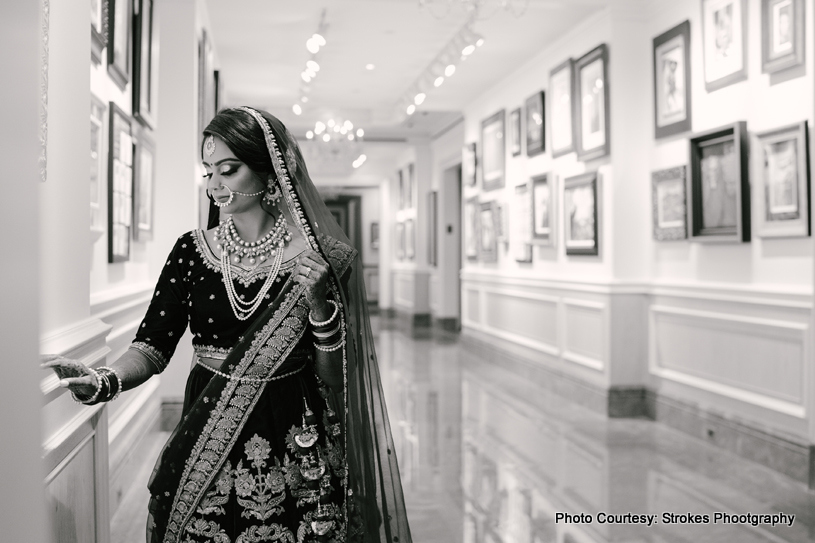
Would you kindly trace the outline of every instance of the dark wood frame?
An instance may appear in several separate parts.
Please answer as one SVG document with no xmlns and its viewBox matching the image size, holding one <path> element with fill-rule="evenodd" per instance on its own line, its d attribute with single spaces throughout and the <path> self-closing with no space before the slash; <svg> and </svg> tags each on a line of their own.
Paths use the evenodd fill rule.
<svg viewBox="0 0 815 543">
<path fill-rule="evenodd" d="M 132 36 L 133 20 L 132 0 L 108 0 L 110 4 L 108 10 L 108 63 L 107 69 L 111 78 L 121 90 L 125 90 L 130 81 L 132 70 L 132 47 L 133 43 Z M 115 23 L 117 13 L 126 18 L 126 25 L 125 52 L 119 52 L 116 47 L 118 37 Z M 117 53 L 121 53 L 120 59 L 123 63 L 117 63 L 116 59 Z"/>
<path fill-rule="evenodd" d="M 100 64 L 102 59 L 102 53 L 106 47 L 108 42 L 108 36 L 109 32 L 108 25 L 109 9 L 108 0 L 98 0 L 100 5 L 100 26 L 98 29 L 91 21 L 91 59 L 96 65 Z"/>
<path fill-rule="evenodd" d="M 792 52 L 771 57 L 771 32 L 772 8 L 774 4 L 782 0 L 762 0 L 761 12 L 762 16 L 762 73 L 773 73 L 804 64 L 805 57 L 805 29 L 806 13 L 804 0 L 791 0 L 793 12 L 792 23 L 792 28 L 795 33 L 792 40 L 793 44 Z"/>
<path fill-rule="evenodd" d="M 806 120 L 799 123 L 774 129 L 757 134 L 760 143 L 762 143 L 757 152 L 761 160 L 762 168 L 755 188 L 758 208 L 756 230 L 756 235 L 763 238 L 778 237 L 805 237 L 811 235 L 811 186 L 808 129 Z M 791 214 L 781 214 L 776 220 L 768 220 L 769 212 L 768 205 L 766 171 L 766 160 L 764 160 L 764 142 L 773 142 L 784 139 L 796 139 L 798 177 L 796 181 L 798 193 L 799 207 L 797 218 Z"/>
<path fill-rule="evenodd" d="M 156 71 L 156 54 L 154 50 L 155 10 L 155 0 L 134 0 L 137 9 L 134 16 L 134 30 L 133 93 L 133 116 L 146 126 L 156 130 L 156 110 L 155 103 L 157 98 Z"/>
<path fill-rule="evenodd" d="M 530 192 L 532 215 L 531 219 L 532 223 L 532 240 L 536 245 L 551 246 L 555 245 L 555 236 L 557 220 L 556 215 L 556 197 L 557 193 L 554 184 L 554 175 L 546 173 L 531 178 L 529 183 L 530 187 Z M 537 208 L 536 203 L 535 193 L 539 185 L 548 185 L 549 189 L 549 200 L 548 204 L 549 210 L 549 231 L 548 235 L 537 232 L 536 225 Z"/>
<path fill-rule="evenodd" d="M 747 79 L 749 58 L 748 55 L 747 38 L 748 26 L 748 6 L 746 0 L 733 0 L 734 4 L 739 3 L 742 16 L 740 21 L 733 20 L 734 24 L 738 22 L 742 27 L 742 43 L 736 45 L 740 45 L 742 52 L 742 67 L 738 70 L 714 80 L 709 80 L 707 74 L 708 69 L 706 52 L 711 45 L 711 41 L 708 37 L 708 32 L 705 21 L 705 7 L 706 3 L 713 0 L 701 0 L 702 12 L 701 22 L 702 30 L 702 53 L 704 69 L 703 75 L 706 91 L 711 92 L 716 90 Z"/>
<path fill-rule="evenodd" d="M 541 90 L 528 97 L 525 101 L 525 120 L 526 126 L 525 135 L 527 156 L 534 156 L 543 153 L 545 150 L 545 92 Z M 530 128 L 532 119 L 530 117 L 535 109 L 539 110 L 541 117 L 541 122 L 539 131 L 537 141 L 530 139 Z"/>
<path fill-rule="evenodd" d="M 577 128 L 575 124 L 576 116 L 575 109 L 576 99 L 575 101 L 574 68 L 574 60 L 571 57 L 550 71 L 550 84 L 549 88 L 550 96 L 550 113 L 551 149 L 552 157 L 555 158 L 569 153 L 575 151 L 575 139 Z M 568 94 L 569 98 L 569 104 L 568 108 L 569 120 L 568 124 L 570 128 L 571 134 L 568 145 L 558 148 L 555 145 L 555 140 L 556 126 L 554 123 L 556 116 L 554 113 L 558 98 L 555 94 L 553 80 L 564 70 L 568 72 L 566 77 L 569 88 Z"/>
<path fill-rule="evenodd" d="M 156 145 L 148 130 L 142 127 L 136 140 L 133 162 L 133 214 L 132 227 L 134 240 L 141 241 L 148 241 L 153 239 L 155 186 L 156 174 Z M 152 170 L 147 181 L 150 185 L 149 198 L 145 198 L 142 192 L 142 177 L 143 173 L 141 159 L 144 152 L 151 153 L 153 158 L 152 165 Z M 141 209 L 148 205 L 150 209 L 150 224 L 143 229 L 139 219 Z"/>
<path fill-rule="evenodd" d="M 520 155 L 522 151 L 521 124 L 521 108 L 516 108 L 510 112 L 509 119 L 509 127 L 508 134 L 510 139 L 509 148 L 511 155 L 516 156 Z"/>
<path fill-rule="evenodd" d="M 119 160 L 122 151 L 119 147 L 117 139 L 121 132 L 117 130 L 117 119 L 121 119 L 122 124 L 127 127 L 127 134 L 132 137 L 133 131 L 132 120 L 115 102 L 111 101 L 108 108 L 109 125 L 108 134 L 109 139 L 108 154 L 108 263 L 123 262 L 129 260 L 131 231 L 132 227 L 132 216 L 129 224 L 119 220 L 114 196 L 116 181 L 114 173 L 115 169 L 115 161 Z M 121 226 L 126 229 L 125 237 L 127 248 L 126 252 L 115 253 L 115 239 L 117 229 L 113 226 Z M 133 171 L 131 163 L 130 167 L 131 173 L 128 185 L 130 201 L 122 205 L 132 211 L 133 183 Z"/>
<path fill-rule="evenodd" d="M 414 208 L 414 204 L 415 180 L 415 163 L 409 163 L 406 169 L 407 171 L 407 175 L 406 177 L 407 181 L 405 185 L 405 196 L 406 208 L 410 209 Z"/>
<path fill-rule="evenodd" d="M 479 196 L 474 196 L 464 201 L 464 209 L 462 215 L 463 219 L 462 223 L 464 227 L 463 229 L 464 235 L 462 242 L 465 258 L 469 261 L 478 261 L 479 257 L 480 240 L 479 237 L 480 207 Z M 468 252 L 470 239 L 474 240 L 475 253 Z M 473 209 L 472 221 L 468 221 L 468 215 L 467 211 L 468 207 Z"/>
<path fill-rule="evenodd" d="M 438 191 L 434 190 L 428 193 L 428 264 L 434 266 L 438 266 Z"/>
<path fill-rule="evenodd" d="M 575 142 L 578 159 L 585 161 L 602 157 L 610 154 L 610 113 L 608 67 L 608 47 L 604 43 L 597 47 L 575 61 L 574 95 L 575 101 L 576 135 Z M 584 144 L 584 135 L 582 129 L 582 122 L 583 110 L 581 106 L 582 100 L 581 70 L 598 59 L 602 61 L 603 91 L 604 144 L 587 150 Z"/>
<path fill-rule="evenodd" d="M 687 20 L 653 39 L 653 69 L 654 97 L 654 122 L 655 138 L 662 138 L 691 130 L 692 124 L 691 91 L 691 78 L 692 72 L 690 64 L 691 60 L 690 55 L 690 21 Z M 678 38 L 682 42 L 684 69 L 683 68 L 684 84 L 685 118 L 677 121 L 659 126 L 659 101 L 658 97 L 662 95 L 661 76 L 658 54 L 658 48 Z"/>
<path fill-rule="evenodd" d="M 398 201 L 398 209 L 401 210 L 405 208 L 405 178 L 404 170 L 401 168 L 397 170 L 397 179 Z"/>
<path fill-rule="evenodd" d="M 687 169 L 685 165 L 652 172 L 652 208 L 653 238 L 657 241 L 667 241 L 682 240 L 687 238 Z M 658 196 L 658 184 L 670 181 L 677 181 L 681 182 L 682 189 L 683 223 L 681 227 L 660 227 L 658 217 L 658 211 L 660 203 Z"/>
<path fill-rule="evenodd" d="M 373 250 L 379 250 L 380 242 L 380 231 L 379 226 L 380 226 L 378 221 L 373 221 L 370 225 L 370 248 Z"/>
<path fill-rule="evenodd" d="M 462 150 L 462 178 L 465 185 L 470 186 L 475 186 L 477 183 L 477 173 L 478 163 L 477 144 L 475 141 L 464 146 Z"/>
<path fill-rule="evenodd" d="M 563 214 L 564 242 L 566 255 L 598 255 L 600 242 L 599 237 L 600 230 L 599 223 L 599 190 L 598 175 L 596 171 L 583 174 L 565 179 L 563 185 L 563 200 L 564 210 Z M 573 188 L 579 187 L 584 185 L 590 185 L 594 194 L 594 204 L 593 209 L 594 221 L 594 245 L 589 247 L 580 247 L 570 246 L 569 234 L 570 230 L 568 226 L 569 214 L 566 208 L 566 192 Z"/>
<path fill-rule="evenodd" d="M 481 122 L 481 151 L 482 189 L 485 191 L 495 190 L 505 186 L 506 174 L 506 139 L 504 136 L 506 132 L 505 127 L 505 110 L 502 109 Z M 487 144 L 500 146 L 495 155 L 500 162 L 500 167 L 496 167 L 495 171 L 500 170 L 500 175 L 494 179 L 487 180 L 488 174 L 485 161 Z M 485 133 L 494 125 L 498 125 L 498 131 L 501 134 L 501 138 L 494 138 L 488 141 Z"/>
<path fill-rule="evenodd" d="M 477 238 L 478 242 L 479 261 L 489 263 L 497 262 L 498 258 L 498 252 L 497 248 L 498 244 L 498 228 L 496 224 L 496 201 L 481 202 L 478 208 L 479 225 Z M 484 212 L 489 212 L 490 218 L 492 225 L 493 236 L 492 243 L 489 249 L 484 250 L 483 236 L 485 231 L 482 216 Z"/>
<path fill-rule="evenodd" d="M 690 139 L 690 171 L 688 177 L 687 199 L 688 205 L 688 228 L 689 236 L 693 241 L 708 242 L 749 242 L 751 238 L 750 193 L 748 160 L 749 138 L 745 121 L 740 121 L 735 123 L 697 134 Z M 737 208 L 736 227 L 720 227 L 704 228 L 703 223 L 703 211 L 701 165 L 701 150 L 703 146 L 726 142 L 731 139 L 734 141 L 734 150 L 739 171 L 736 186 L 736 202 Z"/>
</svg>

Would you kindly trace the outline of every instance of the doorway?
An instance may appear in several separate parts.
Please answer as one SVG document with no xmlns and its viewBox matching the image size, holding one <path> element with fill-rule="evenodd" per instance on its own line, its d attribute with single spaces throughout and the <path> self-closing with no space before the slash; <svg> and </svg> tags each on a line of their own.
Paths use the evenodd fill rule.
<svg viewBox="0 0 815 543">
<path fill-rule="evenodd" d="M 443 170 L 441 187 L 439 217 L 443 237 L 440 243 L 439 266 L 441 287 L 443 295 L 442 307 L 438 320 L 442 328 L 450 331 L 459 332 L 461 325 L 461 290 L 460 273 L 462 265 L 462 240 L 461 199 L 462 189 L 461 185 L 462 169 L 460 163 Z"/>
</svg>

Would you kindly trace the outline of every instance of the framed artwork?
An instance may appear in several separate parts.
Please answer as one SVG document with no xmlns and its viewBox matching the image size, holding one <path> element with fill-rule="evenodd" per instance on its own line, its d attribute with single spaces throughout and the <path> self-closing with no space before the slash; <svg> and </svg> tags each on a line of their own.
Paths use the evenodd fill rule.
<svg viewBox="0 0 815 543">
<path fill-rule="evenodd" d="M 465 185 L 470 186 L 476 186 L 477 158 L 477 144 L 474 142 L 464 146 L 462 152 L 462 178 Z"/>
<path fill-rule="evenodd" d="M 761 167 L 759 180 L 755 187 L 758 207 L 756 232 L 759 237 L 798 237 L 811 235 L 810 216 L 810 182 L 807 122 L 800 123 L 765 132 L 759 133 Z"/>
<path fill-rule="evenodd" d="M 400 168 L 397 172 L 398 207 L 400 210 L 405 208 L 405 186 L 404 171 Z"/>
<path fill-rule="evenodd" d="M 482 152 L 482 184 L 483 190 L 488 191 L 504 187 L 505 183 L 505 111 L 501 110 L 482 122 L 481 130 Z"/>
<path fill-rule="evenodd" d="M 517 262 L 526 263 L 532 262 L 532 247 L 531 243 L 532 235 L 532 192 L 529 184 L 515 186 L 515 191 L 513 204 L 511 245 L 514 258 Z"/>
<path fill-rule="evenodd" d="M 531 213 L 530 222 L 531 238 L 535 244 L 553 246 L 555 243 L 555 199 L 556 193 L 554 189 L 553 177 L 547 173 L 531 178 Z"/>
<path fill-rule="evenodd" d="M 527 98 L 525 102 L 526 120 L 526 136 L 527 156 L 533 156 L 541 153 L 545 151 L 544 108 L 545 98 L 544 91 L 540 91 Z M 518 151 L 520 154 L 520 147 Z"/>
<path fill-rule="evenodd" d="M 690 22 L 687 20 L 653 39 L 654 82 L 655 138 L 660 138 L 691 130 L 691 95 L 690 44 Z"/>
<path fill-rule="evenodd" d="M 397 222 L 395 225 L 396 254 L 397 260 L 403 260 L 405 257 L 405 224 L 401 222 Z"/>
<path fill-rule="evenodd" d="M 709 92 L 722 88 L 747 78 L 747 0 L 702 0 L 702 28 L 705 88 Z"/>
<path fill-rule="evenodd" d="M 762 0 L 762 73 L 772 73 L 804 64 L 805 33 L 805 0 Z"/>
<path fill-rule="evenodd" d="M 500 242 L 509 243 L 510 234 L 507 222 L 508 213 L 506 211 L 505 203 L 496 201 L 494 204 L 494 213 L 495 233 L 497 241 Z"/>
<path fill-rule="evenodd" d="M 134 18 L 135 34 L 134 49 L 133 96 L 133 115 L 144 125 L 156 130 L 156 101 L 158 89 L 157 80 L 157 69 L 155 41 L 157 37 L 154 33 L 154 0 L 134 0 L 137 8 Z"/>
<path fill-rule="evenodd" d="M 599 255 L 598 228 L 598 198 L 597 181 L 598 177 L 596 171 L 564 179 L 564 231 L 566 255 Z"/>
<path fill-rule="evenodd" d="M 375 221 L 370 224 L 370 246 L 372 250 L 379 250 L 380 241 L 379 222 Z"/>
<path fill-rule="evenodd" d="M 464 208 L 464 243 L 465 257 L 470 261 L 477 261 L 479 253 L 479 242 L 478 238 L 479 226 L 479 217 L 480 205 L 478 197 L 474 197 L 465 201 Z"/>
<path fill-rule="evenodd" d="M 428 264 L 435 267 L 438 263 L 438 191 L 430 191 L 428 195 Z"/>
<path fill-rule="evenodd" d="M 133 215 L 134 221 L 133 236 L 136 241 L 144 241 L 153 239 L 153 226 L 155 175 L 156 169 L 156 147 L 154 141 L 146 129 L 142 128 L 136 140 L 133 173 L 134 178 L 133 191 Z"/>
<path fill-rule="evenodd" d="M 112 101 L 109 104 L 108 186 L 108 263 L 123 262 L 129 260 L 131 230 L 132 226 L 133 192 L 133 142 L 131 118 Z"/>
<path fill-rule="evenodd" d="M 590 160 L 604 156 L 610 153 L 609 128 L 609 94 L 607 73 L 608 51 L 606 44 L 602 44 L 575 62 L 575 91 L 577 103 L 576 112 L 576 152 L 579 160 Z"/>
<path fill-rule="evenodd" d="M 407 219 L 405 222 L 404 232 L 405 242 L 406 242 L 405 249 L 405 255 L 408 260 L 413 260 L 415 257 L 415 224 L 413 219 Z"/>
<path fill-rule="evenodd" d="M 101 59 L 102 52 L 107 45 L 108 25 L 108 0 L 91 0 L 90 4 L 91 40 L 91 59 L 97 65 L 101 63 Z"/>
<path fill-rule="evenodd" d="M 102 188 L 104 180 L 103 166 L 104 148 L 104 117 L 107 106 L 98 98 L 91 93 L 90 134 L 90 220 L 91 230 L 99 232 L 104 230 L 102 222 Z"/>
<path fill-rule="evenodd" d="M 750 190 L 748 174 L 748 136 L 745 122 L 742 121 L 696 135 L 690 141 L 690 173 L 688 187 L 688 215 L 689 235 L 694 241 L 711 242 L 750 242 Z"/>
<path fill-rule="evenodd" d="M 497 243 L 496 220 L 496 206 L 495 202 L 482 202 L 479 208 L 479 237 L 478 249 L 479 257 L 482 262 L 497 262 Z"/>
<path fill-rule="evenodd" d="M 414 200 L 415 178 L 415 167 L 414 163 L 410 163 L 407 168 L 407 173 L 405 187 L 405 198 L 406 208 L 410 209 L 414 207 Z"/>
<path fill-rule="evenodd" d="M 686 166 L 680 166 L 651 173 L 652 175 L 653 238 L 659 241 L 681 240 L 687 237 L 686 217 L 687 213 L 686 206 Z"/>
<path fill-rule="evenodd" d="M 216 114 L 224 107 L 224 84 L 222 75 L 220 70 L 213 70 L 214 88 L 214 110 Z"/>
<path fill-rule="evenodd" d="M 549 88 L 550 96 L 551 142 L 552 157 L 557 157 L 574 151 L 574 96 L 573 92 L 574 60 L 569 58 L 550 72 L 550 84 Z"/>
<path fill-rule="evenodd" d="M 521 111 L 519 107 L 510 113 L 509 122 L 509 146 L 512 156 L 517 156 L 521 154 Z"/>
<path fill-rule="evenodd" d="M 132 12 L 132 0 L 108 0 L 109 4 L 108 27 L 109 33 L 108 70 L 110 76 L 120 89 L 124 90 L 130 81 L 131 74 Z"/>
</svg>

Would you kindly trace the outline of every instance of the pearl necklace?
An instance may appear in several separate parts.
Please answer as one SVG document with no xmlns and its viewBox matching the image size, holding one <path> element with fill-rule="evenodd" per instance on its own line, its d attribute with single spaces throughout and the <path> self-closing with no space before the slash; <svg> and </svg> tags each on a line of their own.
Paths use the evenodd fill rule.
<svg viewBox="0 0 815 543">
<path fill-rule="evenodd" d="M 215 240 L 221 240 L 217 247 L 221 252 L 220 257 L 223 281 L 225 285 L 230 305 L 237 319 L 243 321 L 249 319 L 254 312 L 259 308 L 275 280 L 282 264 L 285 246 L 292 238 L 286 228 L 286 222 L 281 212 L 273 230 L 256 242 L 247 242 L 241 239 L 238 235 L 231 216 L 219 226 L 215 235 Z M 256 297 L 246 302 L 240 298 L 235 289 L 233 276 L 232 263 L 239 264 L 242 258 L 248 256 L 250 264 L 254 264 L 258 260 L 263 263 L 270 256 L 274 257 L 274 262 L 264 283 Z"/>
</svg>

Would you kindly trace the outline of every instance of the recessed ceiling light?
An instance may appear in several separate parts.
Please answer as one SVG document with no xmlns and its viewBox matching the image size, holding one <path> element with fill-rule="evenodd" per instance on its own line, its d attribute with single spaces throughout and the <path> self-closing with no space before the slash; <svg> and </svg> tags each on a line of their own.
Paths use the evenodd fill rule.
<svg viewBox="0 0 815 543">
<path fill-rule="evenodd" d="M 368 64 L 366 64 L 365 68 L 370 71 L 375 69 L 375 65 L 370 63 Z"/>
</svg>

